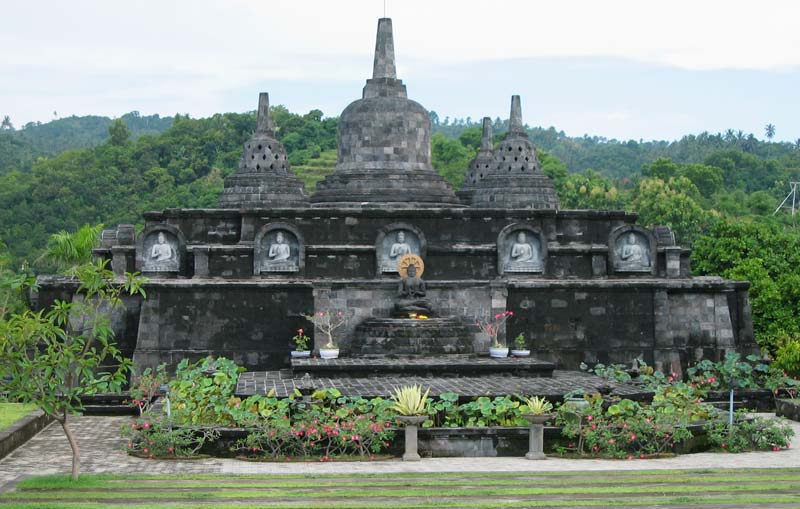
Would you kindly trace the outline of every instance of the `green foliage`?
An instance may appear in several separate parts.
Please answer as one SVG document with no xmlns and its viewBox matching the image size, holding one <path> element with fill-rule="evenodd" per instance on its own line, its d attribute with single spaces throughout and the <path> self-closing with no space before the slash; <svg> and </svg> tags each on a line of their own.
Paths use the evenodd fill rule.
<svg viewBox="0 0 800 509">
<path fill-rule="evenodd" d="M 776 351 L 774 365 L 775 368 L 784 372 L 788 375 L 795 378 L 800 378 L 800 339 L 794 338 L 785 338 Z"/>
<path fill-rule="evenodd" d="M 698 204 L 697 199 L 700 193 L 691 181 L 684 177 L 674 177 L 665 182 L 658 178 L 646 178 L 641 181 L 628 208 L 639 214 L 639 222 L 644 225 L 669 225 L 674 231 L 679 242 L 690 244 L 708 221 L 709 214 Z"/>
<path fill-rule="evenodd" d="M 129 359 L 124 358 L 114 342 L 114 333 L 110 323 L 110 311 L 122 305 L 122 295 L 144 295 L 141 285 L 144 281 L 134 274 L 127 274 L 124 282 L 118 283 L 104 261 L 77 267 L 74 272 L 79 282 L 77 294 L 70 303 L 57 300 L 50 311 L 36 313 L 24 311 L 0 320 L 0 378 L 5 379 L 4 390 L 15 400 L 33 403 L 60 423 L 73 449 L 73 478 L 77 478 L 79 470 L 79 453 L 67 423 L 68 417 L 84 409 L 80 398 L 102 392 L 115 392 L 121 389 L 131 364 Z"/>
<path fill-rule="evenodd" d="M 10 314 L 20 313 L 28 308 L 27 304 L 26 295 L 27 289 L 36 289 L 36 282 L 35 277 L 27 265 L 23 265 L 18 272 L 11 268 L 11 258 L 5 245 L 0 238 L 0 320 L 4 319 Z"/>
<path fill-rule="evenodd" d="M 62 271 L 90 262 L 92 257 L 92 251 L 99 243 L 99 235 L 103 228 L 103 224 L 93 225 L 85 224 L 76 231 L 71 233 L 63 231 L 50 235 L 46 250 L 36 262 L 42 262 L 47 267 L 53 267 Z"/>
<path fill-rule="evenodd" d="M 607 365 L 600 363 L 595 364 L 591 369 L 587 364 L 582 362 L 579 366 L 581 370 L 594 374 L 602 378 L 619 382 L 631 381 L 631 376 L 628 372 L 625 365 L 621 364 L 613 364 Z"/>
<path fill-rule="evenodd" d="M 743 360 L 738 352 L 728 352 L 722 362 L 716 362 L 706 359 L 702 360 L 687 370 L 687 374 L 693 382 L 700 384 L 707 384 L 707 387 L 723 390 L 729 390 L 734 382 L 738 388 L 747 389 L 766 388 L 766 381 L 770 374 L 770 368 L 756 356 L 752 355 Z"/>
<path fill-rule="evenodd" d="M 564 180 L 563 185 L 558 189 L 563 208 L 578 209 L 621 210 L 624 206 L 623 197 L 611 181 L 590 169 L 582 173 L 571 174 Z"/>
<path fill-rule="evenodd" d="M 459 189 L 463 183 L 465 173 L 471 159 L 475 157 L 476 151 L 473 147 L 464 145 L 459 141 L 447 138 L 441 134 L 434 134 L 431 138 L 431 143 L 432 163 L 439 174 L 455 189 Z"/>
<path fill-rule="evenodd" d="M 534 415 L 544 415 L 553 410 L 553 405 L 543 397 L 533 396 L 534 397 L 521 396 L 520 399 L 524 402 L 527 409 L 527 413 Z M 525 413 L 524 408 L 522 413 Z"/>
<path fill-rule="evenodd" d="M 296 346 L 295 350 L 299 352 L 307 350 L 310 339 L 305 333 L 304 329 L 298 329 L 297 333 L 292 339 Z"/>
<path fill-rule="evenodd" d="M 699 237 L 695 243 L 692 255 L 692 265 L 696 275 L 719 275 L 729 279 L 750 281 L 749 298 L 751 304 L 755 335 L 760 346 L 774 354 L 783 337 L 800 337 L 800 316 L 797 312 L 800 307 L 800 252 L 797 247 L 800 243 L 800 233 L 783 228 L 775 222 L 743 222 L 717 221 L 710 229 L 707 234 Z"/>
<path fill-rule="evenodd" d="M 130 134 L 126 126 L 120 119 L 115 119 L 108 128 L 109 136 L 109 143 L 114 146 L 123 146 L 129 143 L 130 139 Z"/>
<path fill-rule="evenodd" d="M 230 410 L 233 403 L 233 395 L 239 374 L 245 370 L 232 361 L 221 357 L 216 359 L 210 356 L 192 364 L 185 358 L 178 364 L 175 379 L 170 382 L 170 395 L 173 419 L 180 424 L 216 424 L 229 425 L 235 422 Z"/>
<path fill-rule="evenodd" d="M 711 446 L 728 452 L 735 453 L 750 451 L 769 450 L 776 451 L 790 447 L 789 441 L 795 432 L 789 426 L 774 419 L 766 419 L 758 417 L 749 417 L 745 412 L 737 411 L 734 417 L 733 427 L 729 427 L 728 421 L 711 421 L 704 427 L 707 439 Z"/>
</svg>

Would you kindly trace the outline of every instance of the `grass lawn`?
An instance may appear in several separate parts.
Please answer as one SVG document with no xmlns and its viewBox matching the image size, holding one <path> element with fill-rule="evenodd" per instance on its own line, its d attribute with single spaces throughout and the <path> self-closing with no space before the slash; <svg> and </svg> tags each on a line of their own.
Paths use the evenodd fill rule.
<svg viewBox="0 0 800 509">
<path fill-rule="evenodd" d="M 227 508 L 263 507 L 308 509 L 323 508 L 400 509 L 413 508 L 516 508 L 539 507 L 717 507 L 800 507 L 800 468 L 790 469 L 740 469 L 652 471 L 445 473 L 421 473 L 362 475 L 85 475 L 75 484 L 65 476 L 32 477 L 21 482 L 15 491 L 0 496 L 0 508 L 94 508 L 117 507 L 158 508 L 189 508 L 204 507 Z"/>
<path fill-rule="evenodd" d="M 13 403 L 0 403 L 0 431 L 5 429 L 37 408 L 36 406 L 31 404 Z"/>
</svg>

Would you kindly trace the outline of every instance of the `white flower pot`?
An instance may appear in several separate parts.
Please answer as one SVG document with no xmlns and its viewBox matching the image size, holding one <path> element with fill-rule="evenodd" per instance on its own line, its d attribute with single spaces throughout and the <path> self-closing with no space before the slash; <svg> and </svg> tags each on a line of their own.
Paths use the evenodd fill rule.
<svg viewBox="0 0 800 509">
<path fill-rule="evenodd" d="M 339 348 L 333 349 L 320 348 L 319 353 L 320 351 L 320 358 L 325 359 L 334 359 L 338 358 L 339 354 Z"/>
<path fill-rule="evenodd" d="M 510 350 L 506 347 L 502 348 L 498 348 L 490 347 L 489 351 L 490 355 L 490 357 L 495 358 L 504 358 L 508 357 L 509 351 Z"/>
<path fill-rule="evenodd" d="M 525 350 L 520 350 L 512 349 L 511 351 L 511 355 L 515 357 L 526 357 L 530 356 L 530 350 L 524 349 Z"/>
<path fill-rule="evenodd" d="M 310 357 L 311 352 L 308 350 L 298 351 L 294 350 L 296 351 L 291 351 L 291 357 L 294 358 L 306 358 Z"/>
</svg>

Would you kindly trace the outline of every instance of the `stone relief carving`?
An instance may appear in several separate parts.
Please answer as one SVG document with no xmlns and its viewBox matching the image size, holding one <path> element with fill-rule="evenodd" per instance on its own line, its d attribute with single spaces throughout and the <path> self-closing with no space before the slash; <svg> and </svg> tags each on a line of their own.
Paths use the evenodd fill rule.
<svg viewBox="0 0 800 509">
<path fill-rule="evenodd" d="M 617 256 L 617 270 L 626 271 L 637 271 L 650 272 L 652 265 L 652 261 L 650 257 L 650 252 L 649 239 L 640 233 L 632 231 L 631 232 L 618 236 L 615 248 Z"/>
<path fill-rule="evenodd" d="M 401 257 L 408 254 L 414 254 L 420 257 L 420 241 L 417 235 L 413 231 L 407 230 L 397 230 L 389 232 L 384 238 L 381 253 L 381 268 L 382 272 L 391 273 L 398 273 L 397 264 Z"/>
<path fill-rule="evenodd" d="M 295 272 L 299 271 L 299 244 L 294 234 L 287 230 L 282 230 L 278 229 L 265 234 L 262 240 L 263 250 L 266 254 L 261 261 L 261 272 Z"/>
<path fill-rule="evenodd" d="M 542 253 L 540 237 L 534 232 L 527 230 L 520 230 L 512 231 L 505 235 L 499 246 L 502 263 L 503 272 L 513 272 L 517 273 L 542 272 Z"/>
<path fill-rule="evenodd" d="M 180 264 L 178 245 L 178 239 L 172 234 L 166 231 L 158 231 L 152 233 L 145 238 L 144 245 L 144 253 L 142 270 L 146 272 L 178 272 Z"/>
</svg>

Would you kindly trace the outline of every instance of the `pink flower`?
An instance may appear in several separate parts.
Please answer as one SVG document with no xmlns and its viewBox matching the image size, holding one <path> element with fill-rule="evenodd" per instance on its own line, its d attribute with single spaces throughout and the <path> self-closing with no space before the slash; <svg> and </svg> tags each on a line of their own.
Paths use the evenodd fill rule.
<svg viewBox="0 0 800 509">
<path fill-rule="evenodd" d="M 149 423 L 145 423 L 143 426 L 144 429 L 148 429 L 150 428 L 150 424 Z"/>
<path fill-rule="evenodd" d="M 590 416 L 587 416 L 587 421 L 591 421 L 593 420 L 593 416 L 592 415 L 588 415 Z"/>
<path fill-rule="evenodd" d="M 615 439 L 614 438 L 610 438 L 608 442 L 611 444 L 615 443 Z"/>
<path fill-rule="evenodd" d="M 713 377 L 710 377 L 708 380 L 709 383 L 713 383 L 717 380 Z"/>
<path fill-rule="evenodd" d="M 631 441 L 636 440 L 636 435 L 633 433 L 631 433 L 630 438 Z"/>
</svg>

